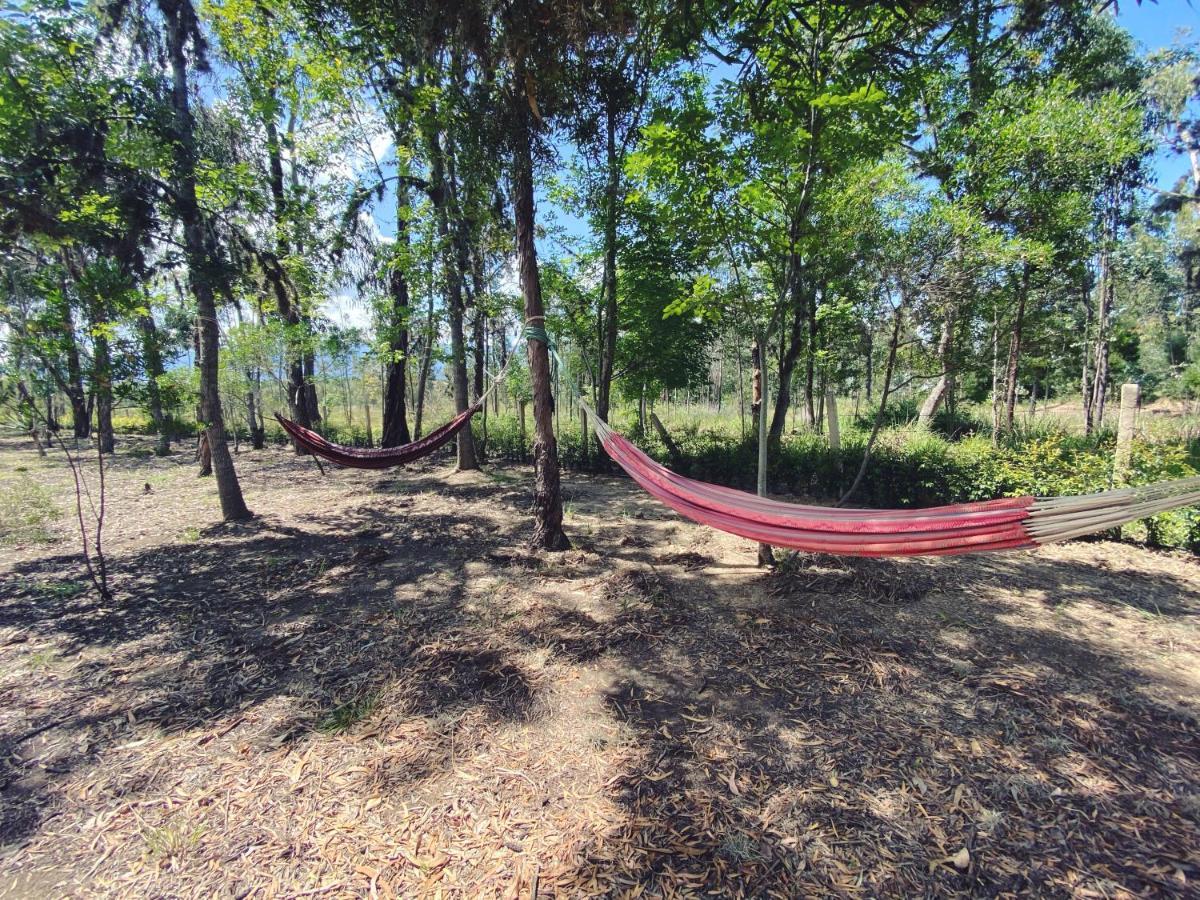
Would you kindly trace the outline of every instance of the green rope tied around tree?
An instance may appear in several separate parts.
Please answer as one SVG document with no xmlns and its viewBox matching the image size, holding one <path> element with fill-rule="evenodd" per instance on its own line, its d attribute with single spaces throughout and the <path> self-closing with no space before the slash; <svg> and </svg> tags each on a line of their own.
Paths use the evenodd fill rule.
<svg viewBox="0 0 1200 900">
<path fill-rule="evenodd" d="M 544 343 L 551 352 L 557 355 L 555 345 L 544 326 L 532 324 L 526 324 L 524 331 L 524 336 L 526 340 L 536 340 Z"/>
<path fill-rule="evenodd" d="M 553 362 L 564 375 L 560 383 L 565 384 L 567 390 L 576 401 L 582 401 L 582 396 L 569 375 L 569 370 L 557 351 L 557 347 L 546 330 L 544 326 L 527 322 L 524 329 L 524 337 L 528 340 L 536 340 L 544 343 Z"/>
<path fill-rule="evenodd" d="M 569 393 L 587 412 L 592 419 L 597 432 L 609 430 L 609 426 L 598 417 L 587 403 L 582 393 L 575 384 L 569 374 L 569 370 L 565 363 L 559 355 L 555 344 L 546 330 L 543 326 L 527 322 L 524 329 L 524 337 L 528 340 L 536 340 L 544 343 L 553 362 L 564 375 L 561 382 L 565 385 Z"/>
</svg>

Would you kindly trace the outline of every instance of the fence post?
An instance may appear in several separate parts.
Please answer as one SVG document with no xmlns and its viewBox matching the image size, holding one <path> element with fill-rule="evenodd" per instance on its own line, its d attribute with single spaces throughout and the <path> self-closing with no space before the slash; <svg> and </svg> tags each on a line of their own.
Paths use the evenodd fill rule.
<svg viewBox="0 0 1200 900">
<path fill-rule="evenodd" d="M 1122 484 L 1127 481 L 1130 467 L 1132 444 L 1140 401 L 1140 385 L 1136 383 L 1122 384 L 1117 439 L 1114 460 L 1113 478 L 1115 484 Z"/>
</svg>

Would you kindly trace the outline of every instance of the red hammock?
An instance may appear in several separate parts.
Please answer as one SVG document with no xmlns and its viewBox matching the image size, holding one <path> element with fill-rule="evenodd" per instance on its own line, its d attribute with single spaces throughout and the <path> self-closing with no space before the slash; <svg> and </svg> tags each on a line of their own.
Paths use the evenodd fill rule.
<svg viewBox="0 0 1200 900">
<path fill-rule="evenodd" d="M 477 403 L 419 440 L 398 447 L 373 449 L 356 448 L 338 444 L 329 441 L 317 433 L 283 417 L 276 412 L 275 418 L 294 441 L 312 453 L 341 466 L 365 469 L 384 469 L 412 462 L 431 454 L 455 437 L 481 407 L 481 403 Z"/>
<path fill-rule="evenodd" d="M 1027 496 L 914 510 L 854 510 L 786 503 L 681 476 L 660 465 L 592 414 L 593 423 L 607 453 L 647 492 L 678 513 L 694 521 L 765 544 L 804 551 L 857 556 L 946 555 L 1027 548 L 1113 528 L 1142 517 L 1200 502 L 1200 477 L 1109 491 L 1085 496 L 1045 499 Z"/>
</svg>

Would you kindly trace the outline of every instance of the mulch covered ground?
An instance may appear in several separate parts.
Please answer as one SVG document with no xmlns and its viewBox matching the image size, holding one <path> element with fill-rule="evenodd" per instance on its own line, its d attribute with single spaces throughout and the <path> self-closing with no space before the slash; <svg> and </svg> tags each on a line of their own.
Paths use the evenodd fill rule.
<svg viewBox="0 0 1200 900">
<path fill-rule="evenodd" d="M 855 563 L 826 558 L 792 559 L 772 574 L 754 567 L 754 545 L 683 522 L 618 478 L 567 477 L 567 524 L 576 549 L 551 556 L 526 551 L 531 474 L 523 468 L 455 474 L 446 459 L 393 473 L 330 472 L 279 449 L 237 456 L 253 523 L 220 525 L 212 480 L 198 480 L 184 453 L 165 461 L 134 454 L 127 443 L 112 465 L 109 543 L 117 602 L 103 605 L 86 589 L 66 514 L 45 543 L 0 548 L 0 896 L 220 897 L 933 896 L 1195 896 L 1200 890 L 1200 566 L 1195 558 L 1100 542 L 962 560 Z M 66 467 L 11 441 L 0 446 L 0 470 L 48 484 L 69 513 Z"/>
</svg>

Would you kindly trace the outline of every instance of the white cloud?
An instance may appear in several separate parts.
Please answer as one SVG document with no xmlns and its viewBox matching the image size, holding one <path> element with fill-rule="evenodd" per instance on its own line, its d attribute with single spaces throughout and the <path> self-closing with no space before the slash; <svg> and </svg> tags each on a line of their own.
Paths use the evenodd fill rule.
<svg viewBox="0 0 1200 900">
<path fill-rule="evenodd" d="M 330 321 L 341 328 L 359 328 L 366 334 L 370 334 L 372 327 L 371 313 L 368 306 L 357 297 L 347 294 L 337 294 L 327 299 L 323 305 L 323 311 Z"/>
</svg>

